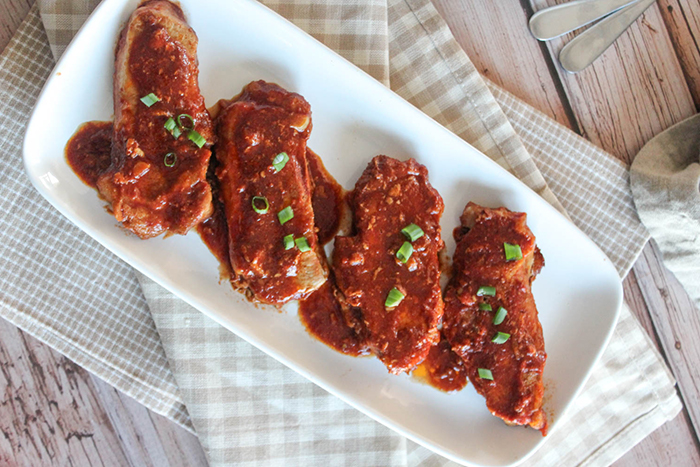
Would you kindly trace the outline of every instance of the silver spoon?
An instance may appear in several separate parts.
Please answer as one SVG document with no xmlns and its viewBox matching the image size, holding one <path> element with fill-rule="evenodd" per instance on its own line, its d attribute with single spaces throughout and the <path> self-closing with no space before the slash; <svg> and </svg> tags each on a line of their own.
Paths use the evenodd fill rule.
<svg viewBox="0 0 700 467">
<path fill-rule="evenodd" d="M 602 20 L 569 42 L 560 52 L 559 59 L 562 66 L 566 71 L 573 73 L 581 71 L 594 61 L 630 26 L 634 23 L 641 14 L 657 0 L 641 0 L 616 12 Z"/>
<path fill-rule="evenodd" d="M 532 34 L 541 41 L 549 40 L 584 26 L 613 12 L 638 1 L 639 0 L 575 0 L 567 3 L 543 9 L 534 14 L 529 21 L 529 27 Z"/>
</svg>

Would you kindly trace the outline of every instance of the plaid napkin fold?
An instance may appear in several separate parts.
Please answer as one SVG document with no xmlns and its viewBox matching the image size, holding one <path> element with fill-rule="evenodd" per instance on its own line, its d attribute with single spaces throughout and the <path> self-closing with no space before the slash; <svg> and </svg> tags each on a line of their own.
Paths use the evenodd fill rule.
<svg viewBox="0 0 700 467">
<path fill-rule="evenodd" d="M 20 154 L 21 134 L 35 100 L 54 63 L 51 51 L 58 57 L 96 2 L 72 0 L 40 0 L 41 21 L 35 6 L 0 59 L 0 224 L 0 266 L 5 273 L 0 280 L 0 315 L 54 347 L 153 410 L 198 433 L 211 463 L 291 464 L 441 465 L 447 461 L 381 426 L 247 344 L 129 268 L 55 212 L 31 187 L 22 172 Z M 613 158 L 480 77 L 428 0 L 298 0 L 266 4 L 365 70 L 516 175 L 558 208 L 564 207 L 575 223 L 603 248 L 622 276 L 628 271 L 648 237 L 632 206 L 627 169 Z M 527 465 L 603 465 L 611 462 L 681 409 L 672 377 L 635 319 L 625 306 L 613 338 L 590 381 L 559 428 Z"/>
</svg>

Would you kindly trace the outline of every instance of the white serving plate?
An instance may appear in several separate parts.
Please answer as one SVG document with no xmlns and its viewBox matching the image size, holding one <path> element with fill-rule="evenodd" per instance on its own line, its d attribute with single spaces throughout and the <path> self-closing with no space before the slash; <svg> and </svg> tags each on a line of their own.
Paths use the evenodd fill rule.
<svg viewBox="0 0 700 467">
<path fill-rule="evenodd" d="M 328 171 L 350 190 L 369 160 L 379 153 L 402 159 L 413 157 L 429 168 L 431 182 L 444 198 L 443 236 L 451 257 L 455 246 L 451 234 L 467 201 L 527 212 L 529 224 L 546 259 L 546 266 L 533 285 L 544 333 L 547 351 L 545 408 L 554 432 L 564 413 L 582 387 L 612 334 L 622 300 L 621 280 L 607 257 L 579 230 L 516 178 L 363 72 L 278 15 L 253 0 L 182 0 L 183 9 L 199 38 L 200 85 L 208 105 L 237 94 L 250 81 L 263 78 L 300 93 L 312 104 L 314 124 L 309 146 L 322 156 Z M 352 358 L 336 352 L 307 335 L 292 306 L 284 313 L 251 305 L 226 284 L 220 284 L 218 263 L 196 234 L 144 241 L 119 229 L 93 190 L 82 183 L 64 161 L 64 146 L 79 125 L 88 120 L 111 120 L 113 56 L 118 33 L 138 2 L 134 0 L 104 0 L 81 29 L 47 81 L 28 126 L 24 144 L 24 160 L 27 173 L 37 190 L 65 216 L 131 265 L 247 341 L 381 423 L 444 456 L 460 463 L 489 466 L 514 465 L 531 455 L 546 439 L 533 429 L 510 427 L 491 415 L 471 385 L 457 394 L 446 395 L 407 376 L 391 376 L 375 358 Z"/>
</svg>

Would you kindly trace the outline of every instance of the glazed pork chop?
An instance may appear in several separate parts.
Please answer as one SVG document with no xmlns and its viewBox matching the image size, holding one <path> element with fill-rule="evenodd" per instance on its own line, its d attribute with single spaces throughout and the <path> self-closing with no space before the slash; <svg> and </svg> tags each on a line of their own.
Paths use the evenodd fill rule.
<svg viewBox="0 0 700 467">
<path fill-rule="evenodd" d="M 219 165 L 216 172 L 228 227 L 230 260 L 233 274 L 232 283 L 258 302 L 279 305 L 291 300 L 304 299 L 327 280 L 327 271 L 315 230 L 310 181 L 306 162 L 306 143 L 312 127 L 310 106 L 300 95 L 289 92 L 274 84 L 257 81 L 247 85 L 240 97 L 227 105 L 223 103 L 216 121 L 218 141 L 216 155 Z"/>
<path fill-rule="evenodd" d="M 544 259 L 536 245 L 534 236 L 526 224 L 526 213 L 509 212 L 506 208 L 488 209 L 469 202 L 461 217 L 461 227 L 455 229 L 456 248 L 453 265 L 454 274 L 445 292 L 445 310 L 443 330 L 453 349 L 464 361 L 469 378 L 478 392 L 484 396 L 490 412 L 512 425 L 528 425 L 546 434 L 547 422 L 542 406 L 543 390 L 542 375 L 546 359 L 543 335 L 531 289 L 531 283 L 544 264 Z"/>
<path fill-rule="evenodd" d="M 179 6 L 165 0 L 151 0 L 142 4 L 134 11 L 122 32 L 117 45 L 113 95 L 115 117 L 110 167 L 96 180 L 99 193 L 110 203 L 110 209 L 123 226 L 145 239 L 164 233 L 184 234 L 211 213 L 211 191 L 206 179 L 207 166 L 211 155 L 210 146 L 213 141 L 213 126 L 198 85 L 197 36 L 187 24 Z"/>
<path fill-rule="evenodd" d="M 349 204 L 353 213 L 354 236 L 336 236 L 332 264 L 337 284 L 344 300 L 347 320 L 391 372 L 396 374 L 409 371 L 425 359 L 431 347 L 439 338 L 438 326 L 444 310 L 439 282 L 440 272 L 438 253 L 443 247 L 439 222 L 444 208 L 442 198 L 429 183 L 427 169 L 412 159 L 404 162 L 385 156 L 377 156 L 369 164 L 349 195 Z"/>
</svg>

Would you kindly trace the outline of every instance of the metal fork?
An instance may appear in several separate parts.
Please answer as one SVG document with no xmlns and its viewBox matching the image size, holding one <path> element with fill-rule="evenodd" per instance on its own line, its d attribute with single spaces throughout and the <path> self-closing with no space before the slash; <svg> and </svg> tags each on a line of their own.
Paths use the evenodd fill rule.
<svg viewBox="0 0 700 467">
<path fill-rule="evenodd" d="M 575 0 L 570 2 L 541 10 L 532 16 L 529 23 L 532 34 L 539 40 L 549 40 L 589 24 L 598 19 L 605 18 L 572 40 L 560 51 L 559 58 L 562 67 L 567 71 L 573 73 L 581 71 L 594 61 L 645 11 L 657 0 Z"/>
<path fill-rule="evenodd" d="M 639 0 L 577 0 L 543 9 L 534 14 L 529 21 L 529 29 L 537 39 L 544 41 L 552 39 L 584 26 L 613 12 L 638 1 Z"/>
<path fill-rule="evenodd" d="M 581 34 L 568 43 L 560 52 L 559 59 L 562 66 L 566 71 L 573 73 L 581 71 L 594 61 L 630 26 L 657 0 L 639 0 L 639 1 L 616 12 L 604 19 Z"/>
</svg>

